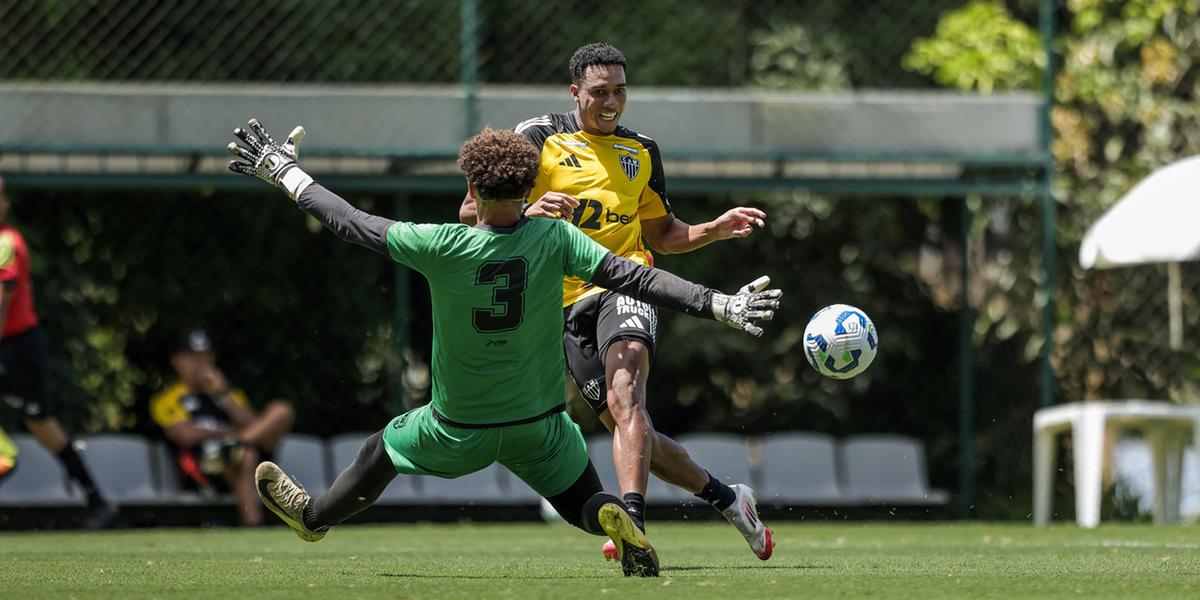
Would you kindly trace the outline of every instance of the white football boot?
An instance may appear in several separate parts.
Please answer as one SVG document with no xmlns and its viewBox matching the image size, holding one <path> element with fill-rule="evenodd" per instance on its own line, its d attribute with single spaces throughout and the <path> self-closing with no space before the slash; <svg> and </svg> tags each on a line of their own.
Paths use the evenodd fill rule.
<svg viewBox="0 0 1200 600">
<path fill-rule="evenodd" d="M 749 544 L 751 549 L 760 560 L 768 560 L 772 555 L 774 546 L 772 531 L 761 522 L 757 513 L 756 502 L 753 489 L 743 484 L 734 484 L 729 486 L 735 493 L 735 500 L 731 505 L 721 512 L 725 517 L 743 536 Z"/>
<path fill-rule="evenodd" d="M 256 488 L 264 504 L 294 530 L 301 539 L 310 542 L 320 541 L 328 531 L 327 527 L 317 531 L 311 530 L 304 525 L 303 512 L 311 497 L 302 486 L 296 483 L 272 462 L 261 462 L 255 470 Z"/>
</svg>

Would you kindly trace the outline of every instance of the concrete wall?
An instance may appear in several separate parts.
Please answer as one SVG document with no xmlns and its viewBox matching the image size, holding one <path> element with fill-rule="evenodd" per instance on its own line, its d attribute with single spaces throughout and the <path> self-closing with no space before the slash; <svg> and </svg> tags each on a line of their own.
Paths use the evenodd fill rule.
<svg viewBox="0 0 1200 600">
<path fill-rule="evenodd" d="M 326 87 L 316 86 L 226 86 L 175 84 L 0 84 L 0 152 L 124 152 L 162 154 L 222 154 L 234 128 L 254 116 L 278 135 L 285 135 L 294 124 L 304 124 L 310 133 L 305 149 L 312 154 L 347 155 L 453 155 L 466 132 L 464 95 L 458 87 L 414 86 Z M 671 157 L 763 157 L 781 154 L 804 158 L 939 157 L 1011 155 L 1030 156 L 1038 154 L 1038 114 L 1041 98 L 1032 92 L 983 96 L 936 92 L 783 93 L 746 91 L 636 88 L 621 122 L 656 139 Z M 477 100 L 481 124 L 507 127 L 549 111 L 566 111 L 573 107 L 566 88 L 484 87 Z"/>
</svg>

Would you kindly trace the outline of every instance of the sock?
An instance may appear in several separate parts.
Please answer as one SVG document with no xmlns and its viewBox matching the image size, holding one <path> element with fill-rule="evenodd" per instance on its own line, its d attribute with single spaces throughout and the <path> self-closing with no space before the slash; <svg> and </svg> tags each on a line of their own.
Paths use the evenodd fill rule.
<svg viewBox="0 0 1200 600">
<path fill-rule="evenodd" d="M 645 528 L 644 522 L 645 516 L 645 499 L 643 494 L 633 492 L 623 494 L 623 500 L 627 507 L 628 512 L 631 518 L 638 527 L 644 532 Z"/>
<path fill-rule="evenodd" d="M 578 523 L 573 523 L 581 529 L 589 533 L 596 535 L 607 535 L 599 523 L 598 514 L 599 509 L 604 505 L 610 503 L 623 504 L 621 500 L 615 496 L 606 492 L 601 491 L 593 494 L 590 498 L 585 501 L 580 514 L 581 518 Z M 561 500 L 564 497 L 561 495 L 554 498 Z"/>
<path fill-rule="evenodd" d="M 105 502 L 93 480 L 90 473 L 82 461 L 74 446 L 74 441 L 69 439 L 57 456 L 65 468 L 68 474 L 83 490 L 86 496 L 88 505 L 94 505 Z"/>
<path fill-rule="evenodd" d="M 302 514 L 302 520 L 305 527 L 312 531 L 319 531 L 323 527 L 328 528 L 328 526 L 318 523 L 316 517 L 315 502 L 311 497 L 305 507 Z"/>
<path fill-rule="evenodd" d="M 305 526 L 314 531 L 341 523 L 370 506 L 398 474 L 382 442 L 382 431 L 368 437 L 359 451 L 353 463 L 340 474 L 326 493 L 317 498 L 311 498 L 304 510 L 303 518 Z"/>
<path fill-rule="evenodd" d="M 730 506 L 736 500 L 736 495 L 732 488 L 723 484 L 708 472 L 709 480 L 701 492 L 696 496 L 708 502 L 719 510 L 724 510 Z"/>
</svg>

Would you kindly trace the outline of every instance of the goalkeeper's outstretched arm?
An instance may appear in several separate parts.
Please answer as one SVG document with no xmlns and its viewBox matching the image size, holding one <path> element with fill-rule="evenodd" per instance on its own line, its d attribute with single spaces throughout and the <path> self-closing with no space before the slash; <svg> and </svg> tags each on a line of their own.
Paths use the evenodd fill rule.
<svg viewBox="0 0 1200 600">
<path fill-rule="evenodd" d="M 256 119 L 251 119 L 248 124 L 253 133 L 237 127 L 233 132 L 245 145 L 229 143 L 228 150 L 246 162 L 231 161 L 227 167 L 233 172 L 257 177 L 285 191 L 301 209 L 315 218 L 341 239 L 387 255 L 386 232 L 395 221 L 359 210 L 337 195 L 317 183 L 297 165 L 299 146 L 305 134 L 303 127 L 297 126 L 282 145 L 277 143 Z"/>
<path fill-rule="evenodd" d="M 768 277 L 762 276 L 738 290 L 737 294 L 727 295 L 681 278 L 663 270 L 642 266 L 628 259 L 609 253 L 591 277 L 590 282 L 663 308 L 695 316 L 705 316 L 756 336 L 762 336 L 763 330 L 755 323 L 772 319 L 783 291 L 777 289 L 766 289 L 770 282 Z"/>
<path fill-rule="evenodd" d="M 313 183 L 305 188 L 296 200 L 299 207 L 315 218 L 336 235 L 343 240 L 362 246 L 388 256 L 386 237 L 388 230 L 396 221 L 357 209 L 340 197 L 319 184 Z"/>
</svg>

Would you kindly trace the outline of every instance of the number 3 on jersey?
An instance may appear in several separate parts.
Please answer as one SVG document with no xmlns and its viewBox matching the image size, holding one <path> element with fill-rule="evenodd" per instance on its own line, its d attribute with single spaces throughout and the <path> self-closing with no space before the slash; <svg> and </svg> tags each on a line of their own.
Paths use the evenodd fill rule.
<svg viewBox="0 0 1200 600">
<path fill-rule="evenodd" d="M 476 285 L 493 285 L 492 306 L 487 308 L 474 308 L 473 313 L 473 323 L 476 330 L 485 333 L 507 331 L 517 328 L 523 320 L 524 296 L 528 268 L 528 264 L 524 258 L 519 257 L 501 261 L 488 261 L 479 267 L 476 277 Z"/>
</svg>

